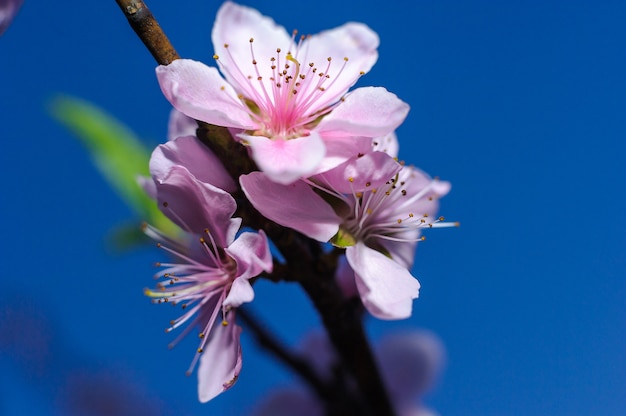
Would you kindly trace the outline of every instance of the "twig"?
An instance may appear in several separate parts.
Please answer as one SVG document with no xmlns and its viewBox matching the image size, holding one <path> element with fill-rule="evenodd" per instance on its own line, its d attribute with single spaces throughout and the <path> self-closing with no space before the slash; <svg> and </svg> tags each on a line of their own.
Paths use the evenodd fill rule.
<svg viewBox="0 0 626 416">
<path fill-rule="evenodd" d="M 238 308 L 237 315 L 243 322 L 253 333 L 259 345 L 265 349 L 286 365 L 296 371 L 317 393 L 320 397 L 332 399 L 333 394 L 328 385 L 323 381 L 319 377 L 308 363 L 308 362 L 285 348 L 280 341 L 269 332 L 263 326 L 254 316 L 254 314 L 248 312 L 248 308 Z"/>
<path fill-rule="evenodd" d="M 176 51 L 147 6 L 140 0 L 115 0 L 125 15 L 133 29 L 158 63 L 162 65 L 168 65 L 173 61 L 180 58 Z"/>
</svg>

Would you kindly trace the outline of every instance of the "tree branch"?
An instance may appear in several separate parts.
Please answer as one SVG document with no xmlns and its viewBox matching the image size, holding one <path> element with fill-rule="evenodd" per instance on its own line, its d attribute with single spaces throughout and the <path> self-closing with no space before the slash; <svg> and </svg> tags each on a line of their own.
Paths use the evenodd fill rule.
<svg viewBox="0 0 626 416">
<path fill-rule="evenodd" d="M 287 350 L 278 339 L 265 329 L 261 323 L 255 318 L 253 313 L 248 313 L 248 307 L 237 309 L 237 315 L 254 335 L 259 345 L 298 374 L 316 391 L 319 396 L 330 400 L 333 393 L 328 385 L 321 380 L 307 361 Z"/>
<path fill-rule="evenodd" d="M 130 25 L 158 63 L 162 65 L 168 65 L 173 61 L 180 58 L 176 51 L 147 6 L 140 0 L 115 0 L 128 20 Z"/>
</svg>

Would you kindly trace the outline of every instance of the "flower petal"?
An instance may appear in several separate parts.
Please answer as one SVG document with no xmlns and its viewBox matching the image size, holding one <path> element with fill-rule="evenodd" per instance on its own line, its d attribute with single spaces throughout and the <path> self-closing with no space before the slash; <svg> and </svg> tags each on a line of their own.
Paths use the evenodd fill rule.
<svg viewBox="0 0 626 416">
<path fill-rule="evenodd" d="M 141 174 L 136 177 L 136 182 L 144 191 L 149 197 L 156 200 L 157 196 L 157 192 L 156 185 L 151 177 L 142 176 Z"/>
<path fill-rule="evenodd" d="M 167 142 L 166 144 L 160 145 L 154 150 L 150 160 L 150 172 L 155 180 L 163 179 L 167 174 L 172 166 L 179 165 L 183 166 L 193 174 L 198 180 L 230 192 L 234 192 L 237 188 L 236 184 L 232 178 L 225 169 L 220 161 L 208 147 L 204 145 L 194 136 L 188 136 L 179 138 Z"/>
<path fill-rule="evenodd" d="M 405 119 L 409 110 L 409 106 L 394 94 L 381 87 L 363 87 L 355 90 L 347 95 L 342 103 L 322 119 L 316 130 L 322 136 L 329 134 L 334 135 L 376 137 L 383 136 L 394 131 Z"/>
<path fill-rule="evenodd" d="M 175 108 L 191 118 L 219 126 L 252 129 L 256 126 L 252 121 L 247 110 L 241 102 L 233 89 L 219 74 L 216 68 L 206 66 L 202 63 L 187 59 L 179 59 L 166 66 L 161 65 L 155 69 L 162 92 L 168 100 Z"/>
<path fill-rule="evenodd" d="M 196 121 L 177 110 L 173 108 L 170 112 L 168 123 L 168 132 L 167 137 L 170 141 L 183 136 L 195 136 L 198 125 Z"/>
<path fill-rule="evenodd" d="M 380 319 L 405 319 L 411 315 L 412 307 L 412 300 L 418 297 L 420 284 L 407 270 L 381 253 L 368 247 L 363 243 L 359 241 L 356 245 L 346 248 L 346 256 L 350 266 L 354 269 L 357 287 L 364 305 L 371 314 Z"/>
<path fill-rule="evenodd" d="M 271 254 L 267 237 L 262 229 L 258 233 L 244 232 L 228 247 L 225 250 L 230 256 L 234 258 L 237 263 L 237 268 L 238 276 L 247 276 L 247 278 L 253 277 L 261 273 L 262 271 L 271 272 L 273 267 L 272 255 Z"/>
<path fill-rule="evenodd" d="M 224 306 L 237 307 L 244 303 L 252 301 L 254 297 L 254 293 L 252 287 L 249 282 L 249 279 L 258 275 L 263 271 L 271 272 L 273 265 L 272 257 L 267 238 L 262 229 L 258 233 L 244 232 L 225 250 L 227 254 L 235 260 L 237 264 L 237 277 L 233 283 L 229 293 L 223 303 Z"/>
<path fill-rule="evenodd" d="M 207 228 L 220 247 L 226 247 L 232 240 L 233 229 L 239 226 L 241 219 L 230 219 L 236 210 L 236 203 L 230 194 L 210 184 L 199 181 L 185 168 L 181 166 L 173 166 L 162 180 L 156 181 L 159 206 L 163 213 L 175 223 L 185 230 L 195 234 L 204 235 Z"/>
<path fill-rule="evenodd" d="M 370 153 L 372 150 L 372 137 L 345 137 L 347 136 L 332 137 L 326 134 L 322 139 L 326 148 L 326 154 L 316 169 L 313 174 L 318 174 L 334 168 L 350 159 L 359 155 Z"/>
<path fill-rule="evenodd" d="M 287 140 L 278 138 L 274 140 L 259 136 L 238 135 L 251 147 L 252 157 L 260 169 L 275 182 L 282 184 L 288 184 L 311 175 L 323 159 L 325 152 L 325 146 L 319 135 L 312 133 L 308 136 Z"/>
<path fill-rule="evenodd" d="M 403 407 L 414 406 L 416 399 L 424 395 L 429 389 L 440 372 L 445 360 L 445 351 L 442 341 L 434 334 L 428 331 L 407 331 L 388 336 L 380 343 L 376 351 L 382 375 L 394 403 Z"/>
<path fill-rule="evenodd" d="M 385 153 L 381 152 L 372 152 L 359 157 L 354 157 L 346 162 L 329 171 L 311 178 L 325 184 L 331 189 L 343 193 L 349 194 L 367 189 L 375 189 L 383 185 L 391 179 L 401 170 L 402 166 L 394 159 Z"/>
<path fill-rule="evenodd" d="M 332 207 L 328 204 L 305 183 L 300 180 L 289 185 L 284 185 L 273 182 L 264 174 L 260 172 L 253 172 L 240 177 L 240 183 L 245 194 L 256 209 L 267 218 L 281 225 L 291 228 L 319 241 L 326 242 L 337 233 L 341 220 L 335 213 Z"/>
<path fill-rule="evenodd" d="M 0 2 L 0 35 L 2 35 L 8 27 L 21 6 L 24 0 L 4 0 Z"/>
<path fill-rule="evenodd" d="M 237 277 L 233 282 L 229 293 L 223 302 L 223 307 L 231 307 L 235 308 L 240 306 L 244 303 L 251 302 L 254 298 L 254 291 L 248 279 L 241 277 Z"/>
<path fill-rule="evenodd" d="M 292 43 L 291 37 L 283 27 L 276 24 L 272 18 L 263 15 L 253 8 L 243 6 L 230 2 L 225 2 L 218 11 L 212 31 L 212 39 L 215 53 L 219 56 L 218 62 L 225 77 L 238 91 L 243 92 L 246 97 L 252 99 L 258 95 L 264 96 L 263 87 L 261 83 L 249 81 L 248 76 L 252 76 L 256 80 L 259 75 L 265 80 L 273 76 L 269 57 L 276 56 L 279 47 L 285 55 Z M 264 60 L 255 66 L 251 63 L 255 57 Z M 254 58 L 251 51 L 251 46 L 254 51 Z M 255 40 L 252 45 L 250 39 Z"/>
<path fill-rule="evenodd" d="M 335 102 L 351 88 L 363 74 L 368 72 L 378 59 L 379 36 L 365 24 L 350 22 L 336 28 L 324 31 L 306 38 L 303 43 L 295 57 L 304 66 L 313 63 L 317 70 L 330 77 L 323 83 L 324 93 L 311 109 L 312 113 Z M 307 95 L 316 92 L 317 83 L 307 83 L 305 88 L 298 94 Z"/>
<path fill-rule="evenodd" d="M 399 152 L 399 143 L 395 131 L 388 134 L 380 137 L 374 138 L 372 143 L 374 151 L 378 151 L 386 153 L 392 157 L 397 157 Z"/>
<path fill-rule="evenodd" d="M 205 403 L 232 387 L 238 378 L 242 365 L 242 354 L 240 342 L 240 336 L 242 329 L 234 323 L 234 318 L 226 326 L 219 324 L 214 327 L 211 332 L 211 338 L 206 344 L 200 360 L 200 365 L 198 369 L 198 394 L 200 402 Z"/>
</svg>

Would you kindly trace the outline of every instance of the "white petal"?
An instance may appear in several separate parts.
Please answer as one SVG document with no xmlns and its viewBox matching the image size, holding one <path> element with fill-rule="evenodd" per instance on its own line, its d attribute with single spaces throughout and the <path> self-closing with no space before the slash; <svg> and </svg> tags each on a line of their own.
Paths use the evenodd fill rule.
<svg viewBox="0 0 626 416">
<path fill-rule="evenodd" d="M 410 317 L 412 310 L 412 300 L 418 297 L 420 284 L 405 268 L 379 252 L 368 247 L 359 241 L 356 245 L 346 248 L 346 256 L 350 266 L 354 269 L 357 287 L 364 305 L 371 314 L 380 319 L 404 319 Z"/>
</svg>

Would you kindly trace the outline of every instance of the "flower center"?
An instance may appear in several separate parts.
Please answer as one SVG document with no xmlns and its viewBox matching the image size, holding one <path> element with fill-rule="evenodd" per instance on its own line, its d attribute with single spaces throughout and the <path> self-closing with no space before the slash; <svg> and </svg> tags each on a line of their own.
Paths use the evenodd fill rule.
<svg viewBox="0 0 626 416">
<path fill-rule="evenodd" d="M 184 312 L 177 319 L 171 320 L 166 332 L 170 332 L 188 322 L 188 326 L 183 331 L 169 346 L 173 348 L 188 332 L 196 326 L 200 326 L 200 345 L 187 373 L 192 371 L 208 339 L 204 335 L 209 333 L 222 309 L 219 307 L 225 299 L 236 276 L 237 268 L 235 260 L 226 255 L 223 250 L 218 247 L 207 228 L 204 236 L 199 238 L 200 247 L 193 247 L 183 246 L 168 238 L 149 225 L 144 225 L 144 233 L 158 242 L 157 246 L 164 250 L 176 260 L 166 263 L 156 263 L 157 267 L 166 268 L 155 275 L 159 281 L 155 290 L 149 289 L 144 290 L 145 295 L 153 299 L 153 303 L 169 303 L 173 305 L 180 304 Z M 228 312 L 222 311 L 224 315 Z"/>
<path fill-rule="evenodd" d="M 422 188 L 418 190 L 411 186 L 412 176 L 411 168 L 405 168 L 393 178 L 388 181 L 383 189 L 373 189 L 355 193 L 353 197 L 353 212 L 346 220 L 346 227 L 358 238 L 366 243 L 373 243 L 377 240 L 404 241 L 409 242 L 422 241 L 426 238 L 420 236 L 420 230 L 425 228 L 457 226 L 457 223 L 445 223 L 443 217 L 431 218 L 429 213 L 436 212 L 437 206 L 435 202 L 438 196 L 434 190 L 437 179 L 432 180 Z"/>
<path fill-rule="evenodd" d="M 296 31 L 293 32 L 290 50 L 285 53 L 280 47 L 275 49 L 275 53 L 259 57 L 254 47 L 255 41 L 253 37 L 249 39 L 249 58 L 252 66 L 237 60 L 230 51 L 229 44 L 223 45 L 226 55 L 223 63 L 218 55 L 214 55 L 221 70 L 230 80 L 234 80 L 240 85 L 234 85 L 240 100 L 258 126 L 252 134 L 273 138 L 290 139 L 307 135 L 309 130 L 325 115 L 335 107 L 339 98 L 325 93 L 333 86 L 345 69 L 348 58 L 344 56 L 342 65 L 338 67 L 332 57 L 327 57 L 324 63 L 308 61 L 307 37 L 301 36 L 299 42 L 295 41 Z"/>
</svg>

